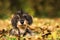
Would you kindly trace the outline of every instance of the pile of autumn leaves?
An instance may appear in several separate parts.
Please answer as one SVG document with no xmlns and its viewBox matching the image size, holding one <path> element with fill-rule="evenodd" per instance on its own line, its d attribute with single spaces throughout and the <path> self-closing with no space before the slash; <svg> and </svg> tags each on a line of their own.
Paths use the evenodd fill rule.
<svg viewBox="0 0 60 40">
<path fill-rule="evenodd" d="M 28 37 L 26 35 L 27 40 L 29 39 L 27 38 L 32 38 L 30 40 L 43 40 L 41 34 L 42 36 L 42 30 L 41 32 L 40 28 L 46 29 L 46 28 L 50 30 L 51 30 L 51 32 L 52 34 L 48 36 L 49 37 L 45 39 L 48 40 L 57 40 L 58 39 L 59 40 L 60 32 L 60 19 L 58 18 L 53 19 L 45 18 L 33 18 L 33 24 L 29 27 L 33 30 L 31 31 L 38 32 L 38 34 L 37 32 L 34 36 Z M 0 20 L 0 30 L 4 29 L 7 30 L 11 29 L 12 28 L 11 25 L 12 27 L 10 19 L 5 19 L 7 20 Z M 44 33 L 45 34 L 48 32 L 45 30 Z M 59 26 L 59 28 L 56 27 Z M 35 39 L 33 39 L 33 38 L 34 38 Z"/>
</svg>

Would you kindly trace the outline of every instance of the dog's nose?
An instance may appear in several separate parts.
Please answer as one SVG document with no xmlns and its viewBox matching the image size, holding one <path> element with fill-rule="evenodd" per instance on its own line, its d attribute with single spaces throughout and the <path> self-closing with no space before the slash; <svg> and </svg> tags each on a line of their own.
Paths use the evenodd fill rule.
<svg viewBox="0 0 60 40">
<path fill-rule="evenodd" d="M 20 22 L 23 26 L 24 23 L 24 20 L 20 20 Z"/>
</svg>

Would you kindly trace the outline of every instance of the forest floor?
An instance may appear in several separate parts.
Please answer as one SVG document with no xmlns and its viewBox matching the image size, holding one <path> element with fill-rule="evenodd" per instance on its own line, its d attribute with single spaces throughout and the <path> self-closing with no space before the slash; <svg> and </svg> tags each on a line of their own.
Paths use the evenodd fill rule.
<svg viewBox="0 0 60 40">
<path fill-rule="evenodd" d="M 60 18 L 54 18 L 54 19 L 50 19 L 50 18 L 33 18 L 33 24 L 29 27 L 34 30 L 32 30 L 39 33 L 35 33 L 35 35 L 34 36 L 26 36 L 26 40 L 60 40 Z M 6 29 L 5 30 L 10 30 L 12 28 L 12 25 L 11 25 L 11 19 L 0 20 L 0 30 Z M 42 29 L 46 29 L 46 30 L 44 30 L 44 34 L 46 34 L 47 32 L 46 30 L 49 29 L 51 31 L 51 35 L 49 35 L 48 37 L 43 39 L 43 37 L 41 36 L 43 31 L 40 30 L 41 27 Z M 0 40 L 16 40 L 18 38 L 14 36 L 14 37 L 11 37 L 6 34 L 6 37 L 2 37 L 2 38 L 0 38 Z M 21 37 L 21 40 L 23 40 L 24 37 Z M 0 34 L 1 37 L 1 34 Z M 46 28 L 48 28 L 46 29 Z M 28 39 L 29 38 L 29 39 Z M 31 38 L 31 39 L 30 39 Z"/>
</svg>

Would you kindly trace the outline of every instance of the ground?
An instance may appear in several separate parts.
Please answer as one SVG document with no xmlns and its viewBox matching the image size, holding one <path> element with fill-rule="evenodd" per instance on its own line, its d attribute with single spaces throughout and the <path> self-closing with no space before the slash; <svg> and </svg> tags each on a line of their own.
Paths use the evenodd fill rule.
<svg viewBox="0 0 60 40">
<path fill-rule="evenodd" d="M 48 36 L 48 38 L 43 39 L 46 40 L 60 40 L 60 18 L 52 18 L 54 19 L 48 18 L 33 18 L 33 24 L 29 27 L 33 30 L 31 31 L 38 32 L 40 33 L 35 33 L 34 36 L 26 36 L 25 38 L 28 40 L 27 38 L 28 38 L 31 40 L 43 40 L 42 35 L 41 37 L 42 34 L 42 30 L 41 32 L 40 27 L 44 29 L 47 28 L 50 30 L 51 30 L 51 32 L 52 34 Z M 0 30 L 5 29 L 6 30 L 10 30 L 12 27 L 11 23 L 11 19 L 7 19 L 5 20 L 0 20 Z M 14 36 L 11 37 L 6 34 L 6 37 L 4 37 L 0 38 L 0 40 L 16 40 L 18 38 Z M 21 40 L 23 40 L 24 37 L 21 37 Z M 48 32 L 44 31 L 44 34 Z M 56 27 L 59 26 L 58 28 Z M 32 39 L 30 39 L 30 38 L 31 38 Z"/>
</svg>

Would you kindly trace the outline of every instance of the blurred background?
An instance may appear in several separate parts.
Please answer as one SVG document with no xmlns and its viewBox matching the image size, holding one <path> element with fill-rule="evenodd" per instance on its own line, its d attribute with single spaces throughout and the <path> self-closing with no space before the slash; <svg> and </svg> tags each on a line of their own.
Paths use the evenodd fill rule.
<svg viewBox="0 0 60 40">
<path fill-rule="evenodd" d="M 10 17 L 12 13 L 13 15 L 16 10 L 21 8 L 30 14 L 34 17 L 40 17 L 45 18 L 43 17 L 51 18 L 55 18 L 60 17 L 60 0 L 0 0 L 0 19 L 5 19 L 9 17 L 9 15 Z"/>
</svg>

